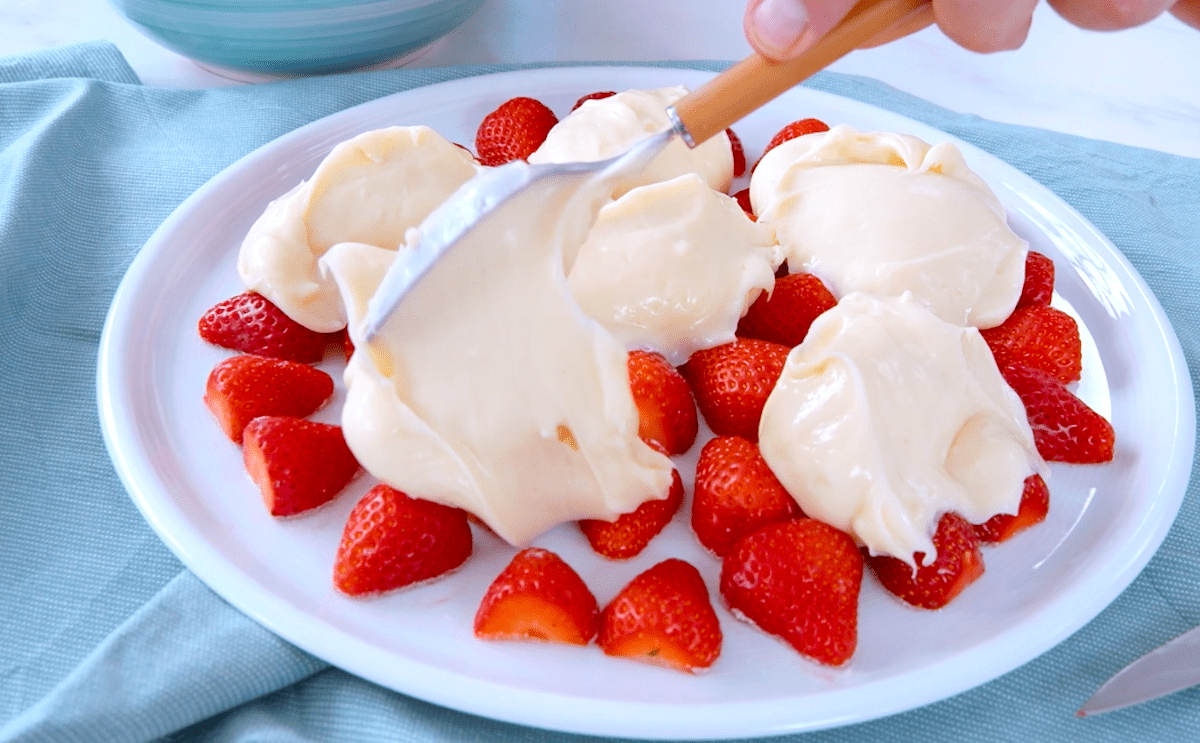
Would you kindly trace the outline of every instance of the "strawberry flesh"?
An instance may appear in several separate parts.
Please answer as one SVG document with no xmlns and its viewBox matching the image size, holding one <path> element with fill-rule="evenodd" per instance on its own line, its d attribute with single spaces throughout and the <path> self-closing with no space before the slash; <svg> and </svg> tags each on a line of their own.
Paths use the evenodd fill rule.
<svg viewBox="0 0 1200 743">
<path fill-rule="evenodd" d="M 1039 305 L 1048 306 L 1052 299 L 1055 276 L 1054 264 L 1051 259 L 1044 255 L 1032 250 L 1027 253 L 1022 291 L 1017 303 L 1017 307 Z"/>
<path fill-rule="evenodd" d="M 583 96 L 578 99 L 571 109 L 572 112 L 577 109 L 586 102 L 590 100 L 599 100 L 616 95 L 616 91 L 598 91 Z"/>
<path fill-rule="evenodd" d="M 474 630 L 477 637 L 492 640 L 530 639 L 586 645 L 595 637 L 598 625 L 599 608 L 594 596 L 576 572 L 555 553 L 541 548 L 528 548 L 518 553 L 487 589 L 475 617 Z"/>
<path fill-rule="evenodd" d="M 526 97 L 517 97 L 507 101 L 484 118 L 477 131 L 475 143 L 479 161 L 485 166 L 496 166 L 516 160 L 524 160 L 541 146 L 549 132 L 558 121 L 554 113 L 539 101 Z"/>
<path fill-rule="evenodd" d="M 266 298 L 254 292 L 247 292 L 224 300 L 207 310 L 198 322 L 198 330 L 202 339 L 217 346 L 256 355 L 284 359 L 304 363 L 314 363 L 322 360 L 327 344 L 341 340 L 337 333 L 317 333 L 293 320 Z"/>
<path fill-rule="evenodd" d="M 335 559 L 333 577 L 338 590 L 350 596 L 377 594 L 439 577 L 464 563 L 472 552 L 472 536 L 465 510 L 415 498 L 380 483 L 355 505 L 346 522 Z"/>
<path fill-rule="evenodd" d="M 927 609 L 939 609 L 947 604 L 984 573 L 984 562 L 974 527 L 957 514 L 948 512 L 941 517 L 932 540 L 937 553 L 935 558 L 927 564 L 922 564 L 925 554 L 917 551 L 913 557 L 917 567 L 915 572 L 909 563 L 894 557 L 884 555 L 874 556 L 866 555 L 867 564 L 885 588 L 911 605 Z"/>
<path fill-rule="evenodd" d="M 289 516 L 313 509 L 328 502 L 338 495 L 358 473 L 359 464 L 345 443 L 340 427 L 288 416 L 262 416 L 252 420 L 244 429 L 243 442 L 245 467 L 259 488 L 268 511 L 275 516 Z"/>
<path fill-rule="evenodd" d="M 740 321 L 737 330 L 738 337 L 754 338 L 774 342 L 791 348 L 802 343 L 813 321 L 824 312 L 836 305 L 837 300 L 821 281 L 816 276 L 807 273 L 787 274 L 776 280 L 769 297 L 767 292 L 761 293 Z"/>
<path fill-rule="evenodd" d="M 334 382 L 328 374 L 305 364 L 279 359 L 249 355 L 242 355 L 226 359 L 216 365 L 208 377 L 204 401 L 216 418 L 225 434 L 233 441 L 241 443 L 244 428 L 253 418 L 265 415 L 305 417 L 319 409 L 333 394 Z"/>
<path fill-rule="evenodd" d="M 974 525 L 975 534 L 981 543 L 997 543 L 1005 541 L 1028 528 L 1042 522 L 1048 514 L 1049 502 L 1049 490 L 1040 475 L 1034 474 L 1025 480 L 1018 514 L 997 514 L 982 524 Z"/>
<path fill-rule="evenodd" d="M 745 174 L 746 166 L 746 158 L 743 146 L 738 136 L 734 133 L 732 129 L 725 129 L 730 142 L 733 161 L 733 177 L 738 178 Z"/>
<path fill-rule="evenodd" d="M 692 527 L 702 545 L 719 556 L 725 555 L 736 541 L 745 535 L 767 524 L 792 519 L 803 515 L 798 505 L 779 482 L 759 452 L 758 445 L 741 437 L 726 436 L 712 438 L 702 449 L 697 462 L 691 519 Z"/>
<path fill-rule="evenodd" d="M 857 612 L 863 572 L 863 559 L 852 538 L 843 532 L 816 520 L 803 518 L 767 525 L 736 542 L 725 557 L 722 565 L 720 591 L 730 609 L 768 633 L 779 636 L 801 654 L 823 665 L 838 666 L 848 662 L 857 645 Z"/>
<path fill-rule="evenodd" d="M 698 407 L 714 434 L 738 436 L 757 443 L 759 423 L 764 405 L 780 376 L 789 351 L 787 346 L 757 339 L 738 338 L 733 342 L 694 353 L 680 371 L 690 384 Z"/>
<path fill-rule="evenodd" d="M 697 412 L 691 389 L 685 378 L 658 353 L 635 350 L 628 354 L 627 368 L 632 396 L 639 412 L 639 435 L 645 442 L 656 442 L 664 447 L 668 456 L 684 454 L 695 441 L 698 430 Z"/>
<path fill-rule="evenodd" d="M 1001 373 L 1020 398 L 1024 405 L 1037 449 L 1045 460 L 1082 464 L 1111 462 L 1114 454 L 1115 436 L 1112 425 L 1067 389 L 1061 381 L 1042 370 L 1019 365 L 1001 366 Z"/>
<path fill-rule="evenodd" d="M 710 667 L 720 655 L 723 638 L 718 618 L 712 606 L 704 581 L 694 566 L 682 560 L 671 558 L 657 564 L 637 576 L 617 594 L 601 613 L 597 642 L 607 655 L 629 658 L 688 672 Z"/>
</svg>

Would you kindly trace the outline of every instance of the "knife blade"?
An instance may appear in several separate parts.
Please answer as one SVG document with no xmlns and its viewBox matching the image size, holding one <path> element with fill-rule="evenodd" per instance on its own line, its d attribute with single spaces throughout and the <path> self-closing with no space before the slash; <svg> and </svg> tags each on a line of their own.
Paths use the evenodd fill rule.
<svg viewBox="0 0 1200 743">
<path fill-rule="evenodd" d="M 1105 682 L 1084 704 L 1076 713 L 1080 717 L 1110 711 L 1147 701 L 1200 684 L 1200 626 L 1185 633 L 1137 659 Z"/>
</svg>

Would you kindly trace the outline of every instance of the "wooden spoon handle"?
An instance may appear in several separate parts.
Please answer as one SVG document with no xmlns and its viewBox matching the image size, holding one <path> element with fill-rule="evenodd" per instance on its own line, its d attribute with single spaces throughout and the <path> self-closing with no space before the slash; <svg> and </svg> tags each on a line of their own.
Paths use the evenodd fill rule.
<svg viewBox="0 0 1200 743">
<path fill-rule="evenodd" d="M 703 142 L 882 32 L 903 21 L 926 5 L 929 0 L 861 0 L 839 24 L 799 58 L 786 62 L 773 62 L 756 53 L 735 64 L 700 88 L 681 99 L 673 107 L 678 126 L 682 123 L 684 138 L 691 147 Z"/>
</svg>

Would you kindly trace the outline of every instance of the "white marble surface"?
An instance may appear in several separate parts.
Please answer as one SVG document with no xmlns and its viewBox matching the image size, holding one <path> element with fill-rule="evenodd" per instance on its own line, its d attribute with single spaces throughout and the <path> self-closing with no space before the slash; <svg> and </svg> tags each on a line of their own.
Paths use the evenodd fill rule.
<svg viewBox="0 0 1200 743">
<path fill-rule="evenodd" d="M 1027 125 L 1200 158 L 1200 34 L 1167 15 L 1136 29 L 1110 34 L 1087 32 L 1068 25 L 1043 4 L 1037 11 L 1027 45 L 1018 51 L 989 55 L 967 53 L 932 28 L 882 48 L 855 52 L 830 69 L 872 77 L 948 108 L 1004 122 Z M 741 30 L 742 0 L 608 0 L 604 2 L 548 0 L 489 0 L 466 24 L 415 62 L 413 66 L 550 61 L 736 59 L 750 52 Z M 0 0 L 0 56 L 81 41 L 105 39 L 117 44 L 146 85 L 195 88 L 234 84 L 159 46 L 139 34 L 102 0 Z"/>
</svg>

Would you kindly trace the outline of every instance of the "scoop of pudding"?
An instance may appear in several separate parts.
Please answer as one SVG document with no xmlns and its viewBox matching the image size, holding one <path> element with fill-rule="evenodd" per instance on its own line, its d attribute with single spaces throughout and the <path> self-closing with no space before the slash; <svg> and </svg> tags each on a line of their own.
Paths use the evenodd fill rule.
<svg viewBox="0 0 1200 743">
<path fill-rule="evenodd" d="M 931 146 L 915 137 L 889 133 L 861 133 L 846 125 L 792 139 L 766 153 L 751 180 L 751 201 L 761 223 L 774 227 L 791 269 L 816 274 L 838 298 L 856 291 L 897 298 L 907 291 L 939 317 L 954 324 L 986 328 L 1001 324 L 1015 307 L 1022 285 L 1027 244 L 1009 228 L 1003 206 L 984 182 L 968 168 L 958 148 L 948 142 Z"/>
<path fill-rule="evenodd" d="M 1036 449 L 1022 402 L 1001 377 L 990 351 L 977 330 L 944 322 L 907 295 L 895 299 L 854 293 L 814 321 L 804 341 L 790 352 L 780 379 L 764 407 L 759 430 L 761 454 L 806 514 L 848 532 L 872 551 L 912 562 L 914 552 L 925 552 L 927 562 L 937 554 L 931 540 L 941 513 L 954 510 L 972 523 L 982 523 L 997 513 L 1017 514 L 1025 478 L 1047 470 Z"/>
</svg>

